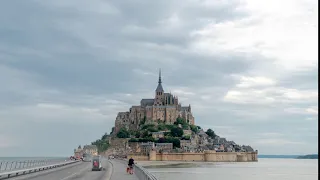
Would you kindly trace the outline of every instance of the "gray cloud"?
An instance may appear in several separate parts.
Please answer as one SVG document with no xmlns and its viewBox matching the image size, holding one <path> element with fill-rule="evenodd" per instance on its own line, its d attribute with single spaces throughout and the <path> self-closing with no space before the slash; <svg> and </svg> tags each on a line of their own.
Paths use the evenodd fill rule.
<svg viewBox="0 0 320 180">
<path fill-rule="evenodd" d="M 289 44 L 293 44 L 285 38 L 281 39 L 281 29 L 274 29 L 274 36 L 266 38 L 257 32 L 248 34 L 252 29 L 262 30 L 267 17 L 277 18 L 277 14 L 261 14 L 248 2 L 234 0 L 217 2 L 201 0 L 175 1 L 108 1 L 94 0 L 89 2 L 82 0 L 65 1 L 61 0 L 51 1 L 36 0 L 28 1 L 7 0 L 2 2 L 0 8 L 0 123 L 0 154 L 7 156 L 67 155 L 79 144 L 89 143 L 111 129 L 118 111 L 125 111 L 132 105 L 138 105 L 141 98 L 153 97 L 156 85 L 158 69 L 162 68 L 165 89 L 179 96 L 182 103 L 192 105 L 197 124 L 204 127 L 212 128 L 219 134 L 243 144 L 250 144 L 264 153 L 286 153 L 286 148 L 300 143 L 304 144 L 303 148 L 296 148 L 292 153 L 317 152 L 317 139 L 315 135 L 318 115 L 314 108 L 317 104 L 317 68 L 310 68 L 306 70 L 292 70 L 276 64 L 292 58 L 276 48 L 270 47 L 269 39 L 278 38 Z M 297 67 L 313 58 L 313 54 L 308 51 L 305 58 L 291 63 Z M 25 153 L 14 151 L 18 147 L 25 147 Z M 305 22 L 304 17 L 293 17 L 300 22 Z M 269 142 L 272 146 L 261 144 L 262 140 Z M 303 129 L 312 128 L 308 135 Z M 270 133 L 278 133 L 282 136 L 271 136 Z M 265 135 L 269 133 L 269 137 L 261 136 L 261 132 Z M 310 27 L 304 27 L 311 32 Z"/>
</svg>

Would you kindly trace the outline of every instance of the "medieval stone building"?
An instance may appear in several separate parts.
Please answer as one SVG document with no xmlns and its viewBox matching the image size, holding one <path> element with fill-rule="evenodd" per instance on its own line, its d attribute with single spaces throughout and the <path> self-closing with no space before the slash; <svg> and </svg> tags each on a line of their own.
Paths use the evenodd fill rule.
<svg viewBox="0 0 320 180">
<path fill-rule="evenodd" d="M 191 111 L 191 106 L 183 106 L 179 103 L 178 98 L 170 93 L 165 93 L 165 92 L 162 86 L 161 73 L 160 70 L 159 75 L 158 85 L 155 91 L 155 97 L 151 99 L 143 99 L 140 101 L 140 105 L 136 106 L 132 106 L 129 111 L 125 112 L 119 112 L 116 118 L 115 123 L 115 129 L 114 133 L 116 133 L 122 128 L 130 129 L 134 130 L 139 128 L 139 124 L 142 122 L 147 124 L 150 123 L 155 123 L 162 122 L 166 124 L 173 124 L 178 117 L 182 117 L 190 124 L 194 125 L 194 118 Z"/>
</svg>

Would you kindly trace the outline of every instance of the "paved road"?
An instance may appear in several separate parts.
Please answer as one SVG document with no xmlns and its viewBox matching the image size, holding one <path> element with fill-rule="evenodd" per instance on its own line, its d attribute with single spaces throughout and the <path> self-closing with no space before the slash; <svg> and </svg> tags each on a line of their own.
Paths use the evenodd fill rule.
<svg viewBox="0 0 320 180">
<path fill-rule="evenodd" d="M 112 170 L 111 172 L 110 167 L 111 167 L 110 163 L 107 160 L 103 160 L 102 165 L 105 170 L 101 171 L 91 171 L 92 166 L 90 162 L 81 162 L 63 167 L 50 170 L 36 173 L 12 178 L 9 180 L 107 180 L 110 178 Z"/>
<path fill-rule="evenodd" d="M 113 168 L 112 167 L 113 171 L 112 176 L 111 175 L 111 180 L 127 180 L 125 179 L 132 180 L 138 180 L 137 176 L 135 174 L 129 175 L 131 174 L 126 173 L 126 169 L 127 165 L 123 162 L 119 160 L 115 160 L 117 159 L 111 161 Z"/>
</svg>

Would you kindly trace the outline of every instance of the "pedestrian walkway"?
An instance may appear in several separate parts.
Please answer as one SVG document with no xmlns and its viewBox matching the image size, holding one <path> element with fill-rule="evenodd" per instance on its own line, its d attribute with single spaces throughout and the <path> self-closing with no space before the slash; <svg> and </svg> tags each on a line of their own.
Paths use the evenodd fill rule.
<svg viewBox="0 0 320 180">
<path fill-rule="evenodd" d="M 110 162 L 112 163 L 113 167 L 113 172 L 111 178 L 111 180 L 122 180 L 126 179 L 131 180 L 139 180 L 137 176 L 135 174 L 131 175 L 126 172 L 127 165 L 123 162 L 119 160 L 111 160 Z"/>
</svg>

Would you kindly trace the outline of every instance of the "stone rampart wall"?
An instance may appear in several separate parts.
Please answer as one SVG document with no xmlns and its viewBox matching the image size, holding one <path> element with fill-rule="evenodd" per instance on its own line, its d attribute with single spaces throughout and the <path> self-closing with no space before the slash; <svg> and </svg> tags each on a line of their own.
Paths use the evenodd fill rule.
<svg viewBox="0 0 320 180">
<path fill-rule="evenodd" d="M 157 153 L 153 151 L 149 152 L 149 156 L 145 155 L 137 154 L 131 154 L 127 156 L 134 157 L 135 160 L 139 161 L 144 161 L 148 160 L 153 161 L 191 161 L 212 162 L 247 162 L 258 161 L 257 154 L 257 152 L 224 152 L 206 151 L 202 153 Z"/>
<path fill-rule="evenodd" d="M 149 161 L 149 156 L 147 155 L 140 154 L 134 153 L 136 154 L 129 154 L 128 153 L 127 158 L 131 158 L 131 157 L 136 161 Z"/>
</svg>

